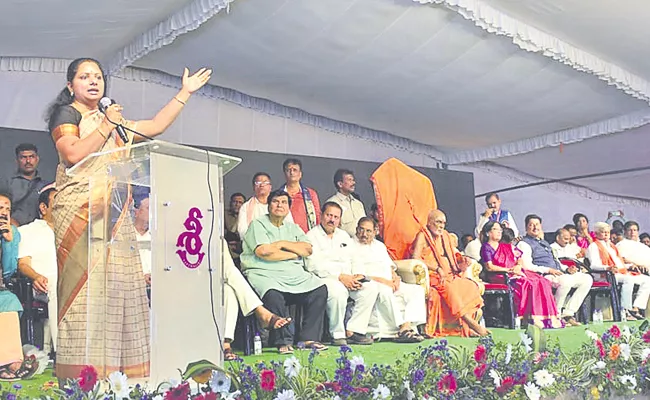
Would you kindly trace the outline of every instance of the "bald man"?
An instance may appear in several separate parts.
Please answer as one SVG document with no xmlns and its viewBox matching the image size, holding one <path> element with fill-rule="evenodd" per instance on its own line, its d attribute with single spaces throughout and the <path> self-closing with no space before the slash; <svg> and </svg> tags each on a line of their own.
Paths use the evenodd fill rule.
<svg viewBox="0 0 650 400">
<path fill-rule="evenodd" d="M 484 303 L 477 283 L 464 277 L 464 273 L 470 262 L 454 248 L 451 236 L 445 229 L 446 223 L 446 215 L 440 210 L 434 210 L 429 213 L 427 224 L 417 235 L 413 244 L 413 258 L 424 260 L 429 270 L 431 290 L 428 301 L 428 318 L 426 328 L 426 334 L 433 336 L 445 336 L 449 335 L 468 336 L 476 335 L 483 336 L 488 335 L 489 331 L 480 325 L 476 320 Z"/>
</svg>

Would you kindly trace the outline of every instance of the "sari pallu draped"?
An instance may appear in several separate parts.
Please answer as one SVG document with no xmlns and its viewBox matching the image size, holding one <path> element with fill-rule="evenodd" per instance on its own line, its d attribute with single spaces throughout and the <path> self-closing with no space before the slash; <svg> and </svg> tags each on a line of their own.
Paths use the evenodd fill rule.
<svg viewBox="0 0 650 400">
<path fill-rule="evenodd" d="M 149 376 L 150 345 L 149 340 L 149 311 L 143 274 L 137 247 L 124 244 L 136 242 L 135 230 L 128 209 L 131 204 L 130 186 L 124 186 L 125 199 L 114 224 L 110 215 L 104 215 L 104 211 L 115 205 L 111 200 L 119 186 L 106 179 L 92 179 L 92 189 L 89 175 L 100 174 L 110 160 L 120 158 L 119 154 L 97 159 L 85 165 L 86 176 L 68 176 L 62 158 L 57 168 L 56 181 L 57 193 L 54 199 L 52 211 L 56 239 L 58 268 L 59 332 L 56 372 L 58 378 L 77 378 L 84 365 L 93 365 L 101 378 L 115 371 L 122 371 L 130 377 Z M 81 115 L 77 130 L 70 122 L 56 126 L 52 131 L 54 140 L 68 134 L 83 138 L 93 133 L 105 117 L 97 111 L 89 111 Z M 114 131 L 100 148 L 100 152 L 111 150 L 125 145 Z M 105 247 L 105 240 L 114 244 Z"/>
<path fill-rule="evenodd" d="M 510 282 L 513 292 L 514 302 L 517 312 L 517 316 L 524 318 L 531 323 L 549 328 L 563 328 L 552 290 L 552 283 L 541 275 L 532 271 L 522 270 L 524 276 L 509 273 Z M 481 258 L 483 262 L 491 262 L 496 266 L 504 268 L 513 268 L 523 253 L 509 243 L 500 243 L 496 250 L 488 243 L 484 243 L 481 252 Z"/>
<path fill-rule="evenodd" d="M 421 258 L 429 268 L 430 284 L 431 288 L 427 302 L 427 314 L 426 333 L 431 336 L 470 336 L 470 329 L 462 320 L 463 315 L 469 315 L 478 320 L 483 304 L 483 300 L 477 283 L 467 278 L 463 278 L 456 259 L 456 252 L 452 249 L 451 239 L 445 230 L 442 236 L 435 240 L 426 227 L 421 229 L 427 243 L 422 253 Z M 437 267 L 442 270 L 444 277 L 443 279 L 437 271 Z"/>
</svg>

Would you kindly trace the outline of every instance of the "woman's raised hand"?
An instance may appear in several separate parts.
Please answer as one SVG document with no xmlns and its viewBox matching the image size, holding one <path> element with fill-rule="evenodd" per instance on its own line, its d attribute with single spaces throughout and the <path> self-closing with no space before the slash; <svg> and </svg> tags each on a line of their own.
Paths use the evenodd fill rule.
<svg viewBox="0 0 650 400">
<path fill-rule="evenodd" d="M 182 88 L 190 94 L 195 92 L 205 85 L 209 80 L 211 76 L 212 69 L 202 68 L 194 74 L 190 76 L 188 68 L 185 68 L 182 79 Z"/>
</svg>

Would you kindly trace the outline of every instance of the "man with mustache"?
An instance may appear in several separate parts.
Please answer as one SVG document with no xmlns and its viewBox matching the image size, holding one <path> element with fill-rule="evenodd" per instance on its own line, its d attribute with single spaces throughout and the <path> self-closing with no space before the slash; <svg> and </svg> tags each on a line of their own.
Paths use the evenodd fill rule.
<svg viewBox="0 0 650 400">
<path fill-rule="evenodd" d="M 39 192 L 46 184 L 39 175 L 37 168 L 39 161 L 38 151 L 35 145 L 28 143 L 24 143 L 18 145 L 15 149 L 17 168 L 17 173 L 10 177 L 5 177 L 0 184 L 0 191 L 6 192 L 11 195 L 13 200 L 12 207 L 12 224 L 18 226 L 26 224 L 31 222 L 38 218 L 38 206 Z"/>
<path fill-rule="evenodd" d="M 334 184 L 338 192 L 326 201 L 338 203 L 341 206 L 342 212 L 340 223 L 340 228 L 348 233 L 353 238 L 356 233 L 356 226 L 359 219 L 366 216 L 364 205 L 355 195 L 356 181 L 352 171 L 345 169 L 338 169 L 334 176 Z"/>
<path fill-rule="evenodd" d="M 326 202 L 323 206 L 320 225 L 311 229 L 307 234 L 313 248 L 313 253 L 307 260 L 306 270 L 323 279 L 328 289 L 327 310 L 330 332 L 332 336 L 334 345 L 340 346 L 350 344 L 368 345 L 373 343 L 372 339 L 366 336 L 371 315 L 379 294 L 379 286 L 374 282 L 365 282 L 364 275 L 352 275 L 352 240 L 346 232 L 338 228 L 341 219 L 342 209 L 340 205 L 334 202 Z M 347 324 L 347 330 L 344 322 L 348 298 L 352 298 L 354 302 L 350 319 Z"/>
</svg>

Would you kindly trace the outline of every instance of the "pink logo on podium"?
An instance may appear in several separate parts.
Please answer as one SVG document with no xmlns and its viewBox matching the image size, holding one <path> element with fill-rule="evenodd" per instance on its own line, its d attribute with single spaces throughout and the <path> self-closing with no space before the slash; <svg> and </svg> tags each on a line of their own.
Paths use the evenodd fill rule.
<svg viewBox="0 0 650 400">
<path fill-rule="evenodd" d="M 201 251 L 203 244 L 200 235 L 203 229 L 202 225 L 199 219 L 204 218 L 198 208 L 194 207 L 189 210 L 188 217 L 184 223 L 185 231 L 178 236 L 176 247 L 184 248 L 184 250 L 177 250 L 176 252 L 185 266 L 190 269 L 196 269 L 202 263 L 205 253 Z M 188 255 L 196 261 L 192 263 L 188 258 Z"/>
</svg>

